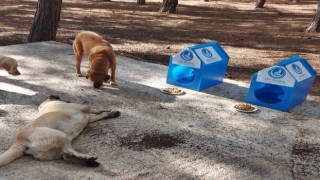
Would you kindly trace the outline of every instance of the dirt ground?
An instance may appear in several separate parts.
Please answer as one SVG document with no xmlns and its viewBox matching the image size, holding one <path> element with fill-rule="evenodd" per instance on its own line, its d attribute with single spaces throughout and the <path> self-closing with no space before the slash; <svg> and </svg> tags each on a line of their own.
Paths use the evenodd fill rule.
<svg viewBox="0 0 320 180">
<path fill-rule="evenodd" d="M 308 60 L 316 70 L 320 73 L 320 48 L 319 43 L 320 33 L 304 33 L 303 30 L 308 24 L 312 18 L 316 9 L 317 0 L 304 0 L 296 5 L 287 0 L 271 0 L 267 2 L 264 9 L 258 10 L 253 9 L 254 0 L 239 0 L 235 2 L 231 0 L 180 0 L 176 14 L 165 14 L 157 12 L 160 8 L 161 0 L 146 0 L 147 5 L 137 5 L 135 0 L 120 1 L 86 0 L 79 1 L 75 0 L 64 0 L 57 36 L 57 41 L 66 43 L 70 43 L 76 33 L 82 30 L 89 30 L 97 32 L 106 38 L 114 47 L 117 54 L 140 60 L 167 65 L 170 55 L 174 54 L 191 45 L 211 41 L 215 41 L 222 45 L 231 58 L 228 69 L 228 78 L 249 82 L 253 73 L 261 69 L 272 65 L 279 61 L 295 55 L 300 55 Z M 37 0 L 0 0 L 0 46 L 22 43 L 26 42 L 33 19 L 36 7 Z M 310 94 L 319 95 L 320 85 L 320 78 L 318 74 Z"/>
<path fill-rule="evenodd" d="M 117 110 L 121 112 L 120 117 L 89 124 L 79 136 L 72 143 L 75 150 L 98 157 L 101 166 L 96 168 L 83 167 L 79 164 L 61 160 L 41 161 L 29 156 L 24 156 L 5 166 L 0 168 L 0 180 L 32 180 L 36 179 L 47 180 L 180 180 L 267 180 L 273 179 L 290 180 L 317 180 L 320 176 L 320 110 L 320 96 L 308 96 L 305 102 L 287 112 L 283 112 L 260 106 L 256 113 L 241 113 L 233 109 L 234 104 L 245 101 L 248 90 L 248 83 L 227 79 L 223 83 L 200 92 L 182 88 L 185 94 L 175 96 L 162 93 L 159 89 L 167 86 L 166 79 L 167 67 L 162 65 L 138 61 L 122 56 L 117 56 L 118 63 L 116 76 L 117 86 L 104 85 L 98 89 L 92 87 L 92 82 L 83 77 L 76 77 L 74 73 L 75 62 L 71 45 L 57 42 L 39 42 L 0 47 L 0 52 L 17 59 L 20 63 L 21 76 L 10 76 L 6 71 L 0 71 L 0 155 L 8 149 L 19 129 L 37 117 L 39 104 L 51 94 L 59 95 L 62 100 L 89 105 L 94 109 L 107 110 Z M 84 60 L 81 66 L 82 73 L 88 69 L 88 61 Z"/>
</svg>

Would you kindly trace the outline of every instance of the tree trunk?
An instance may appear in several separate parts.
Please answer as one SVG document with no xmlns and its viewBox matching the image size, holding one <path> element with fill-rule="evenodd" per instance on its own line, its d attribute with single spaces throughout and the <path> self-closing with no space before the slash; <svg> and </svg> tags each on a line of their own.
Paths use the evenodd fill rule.
<svg viewBox="0 0 320 180">
<path fill-rule="evenodd" d="M 29 42 L 48 41 L 57 39 L 56 38 L 56 34 L 60 17 L 61 10 L 62 6 L 62 0 L 38 0 L 37 7 L 33 24 L 32 25 L 28 39 L 28 43 Z"/>
<path fill-rule="evenodd" d="M 137 4 L 146 4 L 145 0 L 137 0 Z"/>
<path fill-rule="evenodd" d="M 267 0 L 258 0 L 255 4 L 255 8 L 263 8 L 266 1 Z"/>
<path fill-rule="evenodd" d="M 299 0 L 293 0 L 293 3 L 297 3 L 301 1 Z"/>
<path fill-rule="evenodd" d="M 162 6 L 160 10 L 158 11 L 163 12 L 176 13 L 176 7 L 178 4 L 178 0 L 163 0 Z"/>
<path fill-rule="evenodd" d="M 309 25 L 306 29 L 305 32 L 315 31 L 316 32 L 320 32 L 320 0 L 319 1 L 316 13 L 315 14 Z"/>
</svg>

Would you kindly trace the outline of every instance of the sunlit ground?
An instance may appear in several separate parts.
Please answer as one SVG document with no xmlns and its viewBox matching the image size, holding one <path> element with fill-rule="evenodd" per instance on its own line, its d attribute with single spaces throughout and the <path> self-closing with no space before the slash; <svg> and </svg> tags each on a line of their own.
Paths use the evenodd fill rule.
<svg viewBox="0 0 320 180">
<path fill-rule="evenodd" d="M 37 92 L 35 92 L 29 89 L 11 84 L 0 82 L 0 90 L 10 92 L 21 94 L 25 95 L 32 96 L 37 94 Z M 0 75 L 1 77 L 1 72 Z"/>
</svg>

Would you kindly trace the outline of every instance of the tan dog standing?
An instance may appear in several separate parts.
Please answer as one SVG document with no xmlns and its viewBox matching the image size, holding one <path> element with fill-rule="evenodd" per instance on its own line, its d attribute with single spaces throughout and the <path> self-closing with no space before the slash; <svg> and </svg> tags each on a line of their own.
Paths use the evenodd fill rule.
<svg viewBox="0 0 320 180">
<path fill-rule="evenodd" d="M 77 152 L 72 148 L 71 141 L 80 134 L 87 124 L 100 120 L 110 118 L 114 118 L 120 115 L 120 111 L 97 111 L 91 110 L 89 106 L 85 105 L 64 102 L 58 99 L 61 99 L 56 96 L 50 96 L 47 100 L 42 103 L 39 107 L 40 116 L 36 119 L 32 121 L 21 129 L 16 136 L 13 145 L 5 152 L 0 157 L 0 167 L 6 165 L 24 154 L 28 154 L 32 155 L 36 158 L 43 160 L 57 159 L 62 158 L 66 160 L 75 160 L 85 164 L 87 166 L 95 167 L 100 164 L 94 160 L 98 158 Z"/>
<path fill-rule="evenodd" d="M 87 31 L 83 31 L 78 34 L 75 38 L 73 45 L 76 63 L 76 76 L 80 77 L 82 75 L 80 71 L 80 67 L 83 55 L 88 55 L 89 63 L 89 70 L 87 71 L 86 78 L 94 82 L 93 87 L 98 88 L 105 82 L 109 80 L 111 85 L 116 85 L 115 77 L 116 65 L 116 59 L 111 45 L 99 35 L 93 32 Z M 110 68 L 111 74 L 109 77 L 108 72 Z"/>
<path fill-rule="evenodd" d="M 17 68 L 18 66 L 18 64 L 16 60 L 10 57 L 2 56 L 0 56 L 0 69 L 5 69 L 9 74 L 14 75 L 20 75 L 20 73 Z"/>
</svg>

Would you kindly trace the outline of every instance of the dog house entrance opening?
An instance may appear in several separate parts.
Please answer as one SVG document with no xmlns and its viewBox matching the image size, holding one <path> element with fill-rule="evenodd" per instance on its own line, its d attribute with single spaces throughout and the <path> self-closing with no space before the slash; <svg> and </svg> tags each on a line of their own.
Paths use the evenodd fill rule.
<svg viewBox="0 0 320 180">
<path fill-rule="evenodd" d="M 193 69 L 189 67 L 182 66 L 179 66 L 175 67 L 172 71 L 172 76 L 174 80 L 180 83 L 185 84 L 191 83 L 195 80 L 195 76 L 194 69 Z"/>
<path fill-rule="evenodd" d="M 274 104 L 282 101 L 285 96 L 285 93 L 283 89 L 279 86 L 271 84 L 265 84 L 259 88 L 256 91 L 255 89 L 255 93 L 254 93 L 257 99 L 265 103 L 272 104 Z"/>
</svg>

